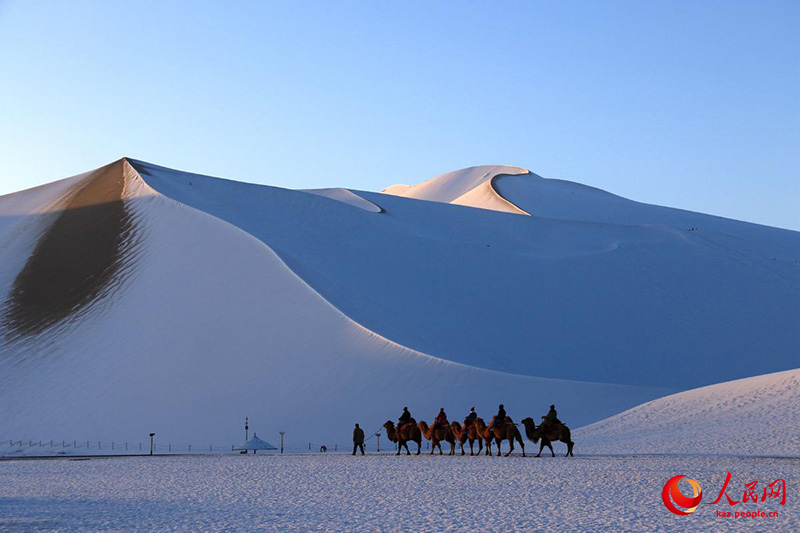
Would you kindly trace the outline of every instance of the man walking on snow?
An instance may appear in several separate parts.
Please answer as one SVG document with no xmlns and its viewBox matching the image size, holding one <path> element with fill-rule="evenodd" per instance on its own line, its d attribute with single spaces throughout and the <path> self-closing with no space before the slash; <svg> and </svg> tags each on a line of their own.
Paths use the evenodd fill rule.
<svg viewBox="0 0 800 533">
<path fill-rule="evenodd" d="M 365 435 L 362 429 L 360 428 L 357 422 L 353 431 L 353 440 L 354 446 L 352 455 L 356 455 L 357 450 L 360 449 L 362 456 L 365 455 L 364 447 Z"/>
</svg>

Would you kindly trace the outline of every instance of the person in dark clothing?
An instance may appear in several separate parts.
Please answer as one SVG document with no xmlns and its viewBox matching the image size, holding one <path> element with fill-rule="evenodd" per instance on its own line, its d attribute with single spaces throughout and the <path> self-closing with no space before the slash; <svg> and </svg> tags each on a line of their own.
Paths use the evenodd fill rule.
<svg viewBox="0 0 800 533">
<path fill-rule="evenodd" d="M 398 430 L 404 425 L 410 422 L 412 418 L 411 414 L 408 409 L 407 407 L 403 407 L 403 412 L 398 420 Z"/>
<path fill-rule="evenodd" d="M 547 415 L 544 415 L 542 425 L 544 430 L 551 428 L 556 425 L 561 423 L 557 417 L 557 412 L 554 405 L 551 405 Z"/>
<path fill-rule="evenodd" d="M 491 428 L 496 427 L 502 426 L 505 422 L 506 418 L 506 412 L 502 403 L 499 406 L 498 412 L 494 419 L 490 425 Z"/>
<path fill-rule="evenodd" d="M 442 426 L 448 423 L 447 415 L 446 414 L 444 408 L 440 408 L 440 411 L 436 417 L 434 421 L 434 427 L 441 426 Z"/>
<path fill-rule="evenodd" d="M 469 426 L 474 423 L 477 418 L 477 414 L 474 406 L 470 410 L 469 414 L 467 416 L 464 421 L 464 426 L 465 428 Z"/>
<path fill-rule="evenodd" d="M 357 450 L 360 449 L 362 455 L 365 455 L 364 446 L 365 436 L 364 431 L 360 428 L 357 422 L 353 431 L 353 440 L 354 446 L 352 455 L 356 455 Z"/>
</svg>

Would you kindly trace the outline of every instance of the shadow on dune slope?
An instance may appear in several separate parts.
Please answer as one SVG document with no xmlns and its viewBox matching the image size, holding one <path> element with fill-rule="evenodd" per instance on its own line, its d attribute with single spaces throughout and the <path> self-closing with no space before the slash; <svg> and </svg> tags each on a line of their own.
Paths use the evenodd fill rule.
<svg viewBox="0 0 800 533">
<path fill-rule="evenodd" d="M 9 339 L 35 335 L 84 311 L 94 302 L 108 294 L 129 256 L 127 252 L 133 243 L 133 217 L 123 198 L 124 182 L 122 160 L 99 169 L 84 179 L 69 192 L 62 211 L 55 215 L 52 223 L 40 236 L 33 252 L 16 278 L 8 295 L 2 320 Z"/>
</svg>

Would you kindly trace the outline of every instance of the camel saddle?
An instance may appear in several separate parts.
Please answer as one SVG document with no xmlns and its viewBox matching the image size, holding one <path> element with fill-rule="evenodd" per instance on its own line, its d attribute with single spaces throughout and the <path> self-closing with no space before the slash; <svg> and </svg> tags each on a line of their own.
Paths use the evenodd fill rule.
<svg viewBox="0 0 800 533">
<path fill-rule="evenodd" d="M 402 434 L 401 432 L 406 428 L 416 426 L 416 422 L 414 418 L 411 418 L 409 422 L 403 424 L 398 426 L 398 434 Z"/>
<path fill-rule="evenodd" d="M 540 427 L 542 431 L 549 434 L 560 429 L 563 426 L 565 426 L 565 424 L 559 420 L 552 422 L 543 422 Z"/>
</svg>

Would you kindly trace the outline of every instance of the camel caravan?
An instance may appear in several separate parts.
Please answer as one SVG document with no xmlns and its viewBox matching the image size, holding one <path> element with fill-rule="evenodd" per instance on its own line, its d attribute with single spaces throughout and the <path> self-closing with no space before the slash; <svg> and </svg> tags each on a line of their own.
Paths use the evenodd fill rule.
<svg viewBox="0 0 800 533">
<path fill-rule="evenodd" d="M 430 427 L 425 421 L 416 422 L 406 406 L 396 425 L 390 420 L 383 424 L 388 438 L 397 445 L 397 456 L 405 449 L 407 455 L 411 455 L 408 443 L 416 443 L 418 456 L 421 452 L 422 438 L 431 442 L 431 456 L 438 447 L 439 455 L 443 455 L 442 443 L 448 443 L 450 447 L 448 455 L 455 455 L 456 444 L 460 444 L 461 456 L 465 455 L 464 444 L 469 443 L 470 455 L 480 455 L 485 447 L 485 455 L 492 455 L 492 442 L 497 446 L 497 456 L 501 456 L 501 445 L 504 440 L 508 441 L 509 449 L 505 456 L 509 456 L 514 450 L 516 441 L 522 450 L 522 457 L 526 456 L 524 443 L 518 427 L 506 413 L 502 404 L 488 427 L 482 418 L 478 417 L 473 406 L 462 424 L 456 421 L 449 422 L 443 407 Z M 549 413 L 542 417 L 542 422 L 538 427 L 531 417 L 521 420 L 527 438 L 535 444 L 541 441 L 539 452 L 535 457 L 540 457 L 544 448 L 548 447 L 555 458 L 555 454 L 551 443 L 557 441 L 564 442 L 567 446 L 567 456 L 574 456 L 570 429 L 558 419 L 555 406 L 551 405 Z M 476 442 L 478 447 L 477 452 L 473 449 Z"/>
</svg>

